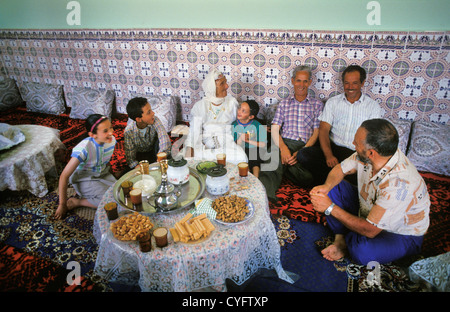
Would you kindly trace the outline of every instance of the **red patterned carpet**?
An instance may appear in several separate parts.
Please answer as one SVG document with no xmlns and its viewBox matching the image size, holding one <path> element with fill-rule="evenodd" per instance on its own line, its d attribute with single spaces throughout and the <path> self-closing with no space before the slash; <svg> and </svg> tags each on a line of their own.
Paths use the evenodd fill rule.
<svg viewBox="0 0 450 312">
<path fill-rule="evenodd" d="M 306 222 L 324 223 L 325 221 L 324 215 L 315 211 L 312 205 L 309 194 L 310 189 L 300 188 L 287 179 L 283 179 L 282 183 L 276 195 L 278 200 L 276 203 L 269 202 L 269 206 L 270 210 L 273 215 L 283 215 L 289 218 L 300 220 Z"/>
<path fill-rule="evenodd" d="M 422 255 L 425 257 L 429 257 L 450 251 L 450 193 L 449 189 L 450 183 L 450 178 L 445 176 L 431 173 L 421 173 L 427 185 L 430 196 L 431 205 L 430 212 L 430 226 L 423 243 L 422 250 Z"/>
<path fill-rule="evenodd" d="M 98 286 L 90 280 L 82 276 L 80 278 L 79 285 L 75 284 L 71 285 L 67 284 L 67 276 L 71 271 L 51 261 L 29 253 L 24 252 L 18 248 L 0 243 L 0 292 L 6 292 L 11 291 L 18 292 L 22 291 L 45 292 L 69 292 L 92 291 L 102 291 L 102 288 Z"/>
</svg>

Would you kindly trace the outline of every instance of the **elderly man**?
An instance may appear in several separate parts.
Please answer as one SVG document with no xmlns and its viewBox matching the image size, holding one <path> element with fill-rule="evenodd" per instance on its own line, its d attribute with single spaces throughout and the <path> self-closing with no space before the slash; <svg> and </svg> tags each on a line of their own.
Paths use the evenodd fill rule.
<svg viewBox="0 0 450 312">
<path fill-rule="evenodd" d="M 361 91 L 366 79 L 366 73 L 364 69 L 357 65 L 351 65 L 344 70 L 342 77 L 344 89 L 344 93 L 333 97 L 328 100 L 320 117 L 319 138 L 319 143 L 312 147 L 303 149 L 297 155 L 299 161 L 305 168 L 314 173 L 314 182 L 316 185 L 324 182 L 329 172 L 334 166 L 354 153 L 352 142 L 356 131 L 363 121 L 374 118 L 381 118 L 382 112 L 379 104 Z M 354 177 L 352 182 L 356 183 L 356 177 Z"/>
<path fill-rule="evenodd" d="M 321 252 L 327 260 L 337 260 L 348 254 L 355 262 L 365 265 L 372 261 L 384 264 L 420 252 L 423 239 L 429 225 L 430 200 L 425 182 L 414 166 L 398 148 L 398 134 L 394 126 L 385 119 L 372 119 L 363 122 L 354 136 L 355 153 L 333 168 L 327 178 L 325 184 L 314 187 L 311 191 L 311 200 L 316 211 L 325 213 L 328 225 L 335 234 L 335 242 Z M 343 180 L 344 175 L 358 173 L 358 188 Z"/>
<path fill-rule="evenodd" d="M 305 66 L 297 66 L 293 71 L 291 81 L 294 88 L 294 95 L 280 102 L 272 122 L 271 133 L 273 143 L 271 152 L 272 156 L 279 148 L 279 159 L 277 159 L 275 170 L 266 170 L 264 164 L 262 164 L 259 178 L 265 187 L 269 200 L 276 201 L 276 192 L 280 185 L 284 173 L 291 180 L 296 183 L 303 186 L 309 186 L 312 181 L 312 175 L 297 162 L 297 154 L 300 149 L 314 145 L 319 135 L 319 116 L 323 109 L 323 103 L 319 100 L 308 96 L 308 89 L 312 82 L 311 72 L 309 68 Z M 271 163 L 274 162 L 272 158 Z"/>
</svg>

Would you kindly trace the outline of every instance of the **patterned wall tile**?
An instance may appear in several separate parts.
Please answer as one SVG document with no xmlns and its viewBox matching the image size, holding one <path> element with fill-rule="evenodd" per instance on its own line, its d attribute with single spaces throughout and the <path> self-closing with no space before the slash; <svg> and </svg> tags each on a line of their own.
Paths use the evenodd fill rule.
<svg viewBox="0 0 450 312">
<path fill-rule="evenodd" d="M 126 112 L 125 108 L 129 99 L 138 94 L 176 95 L 180 102 L 179 119 L 189 120 L 189 110 L 204 94 L 201 84 L 206 74 L 213 66 L 223 71 L 229 81 L 229 92 L 239 100 L 255 99 L 262 105 L 262 111 L 292 93 L 291 72 L 296 65 L 305 64 L 313 69 L 313 83 L 310 89 L 310 94 L 325 101 L 330 97 L 343 92 L 341 77 L 343 69 L 350 64 L 360 64 L 369 73 L 363 90 L 380 103 L 385 112 L 385 116 L 415 120 L 429 120 L 450 124 L 449 96 L 450 92 L 450 46 L 449 33 L 326 31 L 298 30 L 198 29 L 143 29 L 89 30 L 4 30 L 0 32 L 0 75 L 14 78 L 19 84 L 28 81 L 63 84 L 67 93 L 74 87 L 82 86 L 99 89 L 113 89 L 116 94 L 116 104 L 119 112 Z"/>
</svg>

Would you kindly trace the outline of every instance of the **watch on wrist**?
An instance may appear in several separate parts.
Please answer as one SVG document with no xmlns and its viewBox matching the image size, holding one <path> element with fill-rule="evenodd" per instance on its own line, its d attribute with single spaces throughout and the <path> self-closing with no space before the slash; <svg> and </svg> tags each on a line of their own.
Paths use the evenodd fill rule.
<svg viewBox="0 0 450 312">
<path fill-rule="evenodd" d="M 335 203 L 333 203 L 325 210 L 324 214 L 328 216 L 329 215 L 330 215 L 335 205 Z"/>
</svg>

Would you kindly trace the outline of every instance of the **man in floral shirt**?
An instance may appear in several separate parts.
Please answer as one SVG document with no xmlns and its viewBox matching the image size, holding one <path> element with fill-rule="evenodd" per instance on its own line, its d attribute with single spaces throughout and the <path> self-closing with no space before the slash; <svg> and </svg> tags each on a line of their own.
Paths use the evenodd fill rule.
<svg viewBox="0 0 450 312">
<path fill-rule="evenodd" d="M 316 211 L 326 213 L 327 223 L 335 235 L 335 242 L 321 252 L 325 258 L 332 261 L 340 259 L 348 253 L 352 259 L 358 263 L 365 265 L 372 261 L 384 264 L 420 252 L 424 236 L 429 226 L 430 201 L 427 186 L 415 167 L 398 148 L 398 133 L 394 126 L 386 119 L 371 119 L 363 122 L 356 132 L 354 139 L 355 153 L 334 167 L 326 179 L 325 184 L 314 187 L 311 191 L 311 200 Z M 343 180 L 345 175 L 357 173 L 358 181 L 358 188 Z"/>
</svg>

